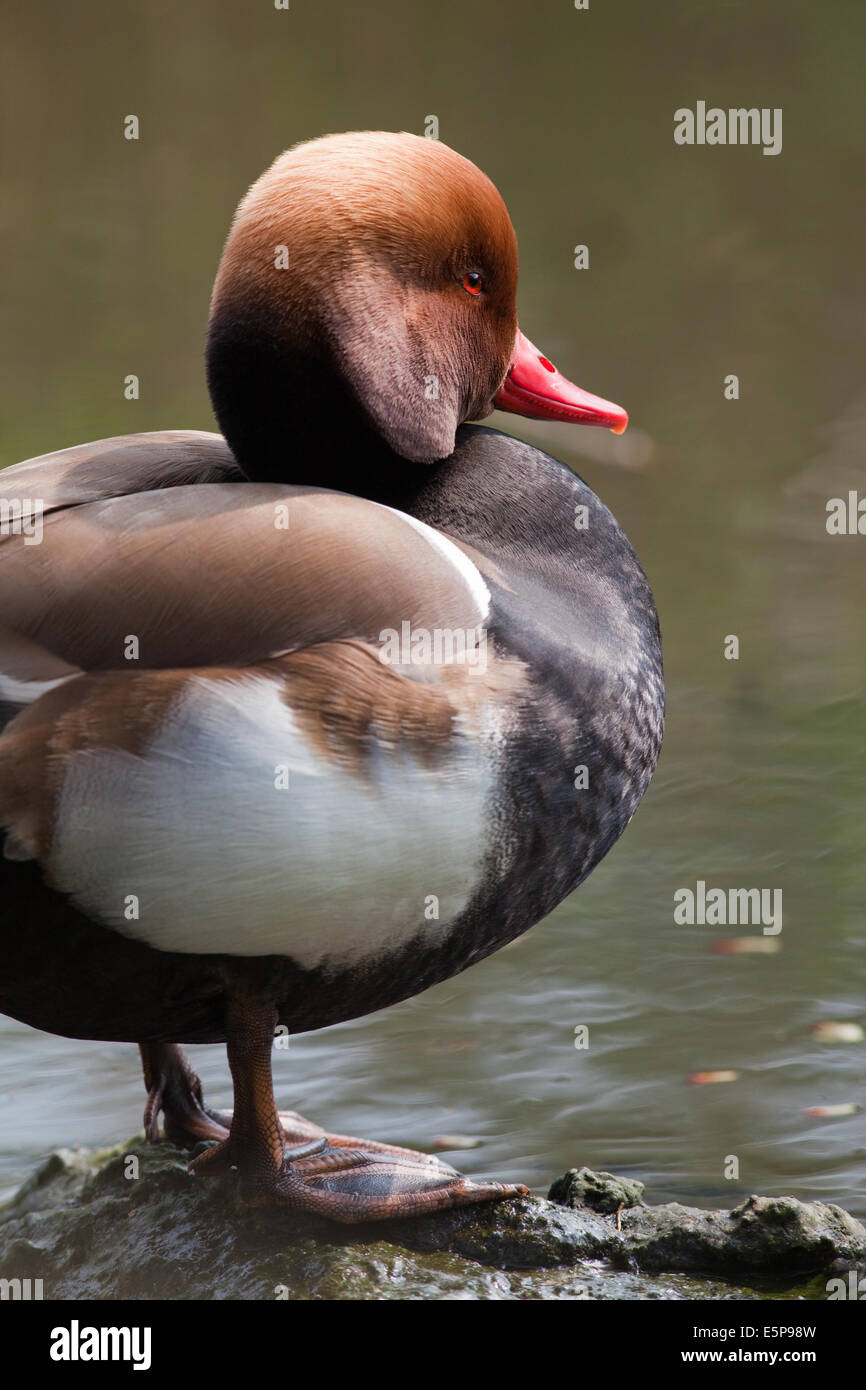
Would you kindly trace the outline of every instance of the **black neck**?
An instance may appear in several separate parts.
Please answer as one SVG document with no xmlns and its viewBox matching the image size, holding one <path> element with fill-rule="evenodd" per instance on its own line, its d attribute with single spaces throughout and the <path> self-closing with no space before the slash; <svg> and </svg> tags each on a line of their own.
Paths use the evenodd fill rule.
<svg viewBox="0 0 866 1390">
<path fill-rule="evenodd" d="M 219 425 L 245 475 L 251 480 L 300 484 L 337 489 L 410 510 L 413 498 L 428 485 L 432 466 L 410 462 L 396 455 L 374 431 L 334 365 L 313 340 L 295 345 L 293 352 L 263 333 L 258 325 L 239 325 L 236 319 L 217 321 L 210 326 L 207 353 L 208 382 Z"/>
</svg>

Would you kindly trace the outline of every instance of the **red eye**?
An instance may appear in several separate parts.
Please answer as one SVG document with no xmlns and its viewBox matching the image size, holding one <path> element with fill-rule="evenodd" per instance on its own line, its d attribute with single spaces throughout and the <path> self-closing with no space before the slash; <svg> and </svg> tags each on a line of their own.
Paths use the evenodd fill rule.
<svg viewBox="0 0 866 1390">
<path fill-rule="evenodd" d="M 483 277 L 478 271 L 469 271 L 462 278 L 462 286 L 469 294 L 474 295 L 480 294 L 484 287 Z"/>
</svg>

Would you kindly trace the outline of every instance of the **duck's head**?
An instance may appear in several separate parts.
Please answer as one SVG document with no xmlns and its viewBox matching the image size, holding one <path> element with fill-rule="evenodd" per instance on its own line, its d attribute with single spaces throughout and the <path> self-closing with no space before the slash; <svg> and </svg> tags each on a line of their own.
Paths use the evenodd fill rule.
<svg viewBox="0 0 866 1390">
<path fill-rule="evenodd" d="M 257 180 L 238 207 L 214 286 L 208 340 L 208 381 L 220 425 L 248 477 L 319 482 L 322 449 L 360 457 L 372 451 L 426 465 L 452 454 L 459 424 L 484 417 L 495 407 L 534 417 L 601 425 L 620 432 L 628 421 L 623 409 L 583 391 L 562 377 L 517 329 L 517 246 L 513 228 L 500 193 L 477 167 L 441 143 L 404 133 L 365 132 L 324 137 L 288 150 Z"/>
</svg>

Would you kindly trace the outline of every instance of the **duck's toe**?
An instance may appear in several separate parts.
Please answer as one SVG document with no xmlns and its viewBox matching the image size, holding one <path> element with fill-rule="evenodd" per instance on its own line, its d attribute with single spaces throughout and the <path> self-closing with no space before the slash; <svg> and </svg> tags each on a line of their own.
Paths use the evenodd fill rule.
<svg viewBox="0 0 866 1390">
<path fill-rule="evenodd" d="M 160 1117 L 162 1117 L 165 1138 L 182 1147 L 205 1141 L 224 1141 L 229 1134 L 230 1116 L 212 1110 L 204 1104 L 201 1082 L 182 1050 L 175 1044 L 140 1044 L 146 1088 L 148 1092 L 143 1118 L 144 1134 L 150 1143 L 158 1142 L 160 1135 Z"/>
<path fill-rule="evenodd" d="M 350 1148 L 325 1146 L 317 1152 L 291 1157 L 289 1150 L 282 1168 L 272 1184 L 259 1185 L 242 1179 L 242 1195 L 250 1204 L 261 1205 L 276 1202 L 347 1224 L 413 1216 L 480 1202 L 503 1200 L 526 1194 L 527 1189 L 521 1185 L 472 1181 L 433 1156 L 380 1146 Z"/>
</svg>

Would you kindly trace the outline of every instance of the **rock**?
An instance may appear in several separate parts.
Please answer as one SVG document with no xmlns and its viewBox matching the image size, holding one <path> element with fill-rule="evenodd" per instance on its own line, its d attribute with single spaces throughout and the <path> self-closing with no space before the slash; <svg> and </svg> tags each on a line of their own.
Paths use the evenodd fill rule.
<svg viewBox="0 0 866 1390">
<path fill-rule="evenodd" d="M 787 1290 L 796 1275 L 806 1296 L 826 1297 L 824 1277 L 810 1291 L 801 1276 L 855 1266 L 866 1259 L 866 1229 L 839 1208 L 787 1198 L 751 1198 L 731 1212 L 709 1212 L 678 1205 L 645 1207 L 640 1183 L 580 1168 L 554 1183 L 555 1201 L 530 1198 L 457 1210 L 403 1221 L 347 1228 L 278 1208 L 247 1208 L 238 1203 L 234 1179 L 196 1180 L 186 1172 L 189 1154 L 168 1144 L 148 1146 L 139 1137 L 122 1148 L 97 1153 L 61 1151 L 52 1155 L 0 1213 L 0 1274 L 7 1279 L 42 1279 L 45 1299 L 280 1299 L 309 1300 L 693 1298 L 750 1298 L 758 1296 L 751 1287 L 718 1281 L 739 1275 L 772 1276 Z"/>
<path fill-rule="evenodd" d="M 588 1206 L 602 1212 L 620 1211 L 619 1219 L 622 1247 L 639 1268 L 646 1270 L 684 1271 L 733 1275 L 745 1272 L 788 1276 L 807 1271 L 828 1271 L 835 1261 L 866 1262 L 866 1227 L 838 1206 L 818 1202 L 804 1203 L 792 1197 L 750 1197 L 730 1211 L 693 1208 L 676 1203 L 649 1207 L 642 1202 L 643 1185 L 584 1168 L 570 1171 L 551 1186 L 549 1199 L 577 1210 Z"/>
<path fill-rule="evenodd" d="M 571 1170 L 553 1183 L 547 1196 L 551 1202 L 574 1208 L 586 1206 L 603 1214 L 614 1214 L 620 1209 L 642 1205 L 643 1184 L 636 1180 L 618 1178 L 606 1172 L 596 1172 L 584 1167 L 578 1170 Z"/>
<path fill-rule="evenodd" d="M 866 1228 L 838 1206 L 817 1202 L 805 1204 L 792 1197 L 751 1197 L 731 1211 L 694 1209 L 674 1203 L 658 1207 L 642 1207 L 622 1214 L 622 1233 L 639 1267 L 646 1270 L 674 1270 L 734 1274 L 751 1273 L 788 1275 L 808 1271 L 826 1271 L 837 1261 L 866 1262 Z"/>
</svg>

